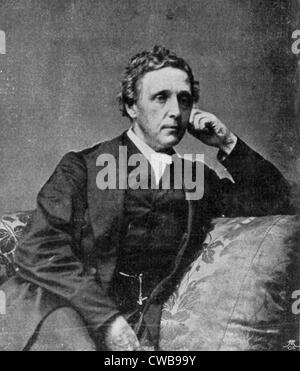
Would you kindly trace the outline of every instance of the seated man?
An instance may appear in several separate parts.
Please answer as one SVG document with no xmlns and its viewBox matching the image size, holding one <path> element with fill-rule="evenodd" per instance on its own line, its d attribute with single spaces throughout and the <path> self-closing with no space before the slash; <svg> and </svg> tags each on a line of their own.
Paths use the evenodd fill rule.
<svg viewBox="0 0 300 371">
<path fill-rule="evenodd" d="M 162 304 L 177 284 L 202 243 L 209 228 L 211 219 L 220 216 L 256 216 L 291 213 L 288 184 L 276 168 L 251 149 L 212 114 L 200 110 L 196 105 L 198 98 L 198 84 L 188 63 L 163 47 L 155 46 L 152 50 L 143 52 L 132 58 L 125 71 L 119 99 L 123 114 L 130 119 L 131 128 L 118 137 L 80 152 L 68 153 L 61 161 L 53 174 L 38 195 L 36 212 L 30 230 L 16 253 L 17 276 L 3 286 L 7 299 L 7 315 L 0 318 L 0 349 L 50 350 L 54 349 L 77 350 L 139 350 L 142 342 L 147 342 L 157 349 Z M 202 189 L 197 198 L 181 179 L 189 174 L 187 162 L 178 156 L 173 147 L 181 141 L 187 131 L 204 143 L 219 148 L 218 159 L 228 170 L 234 181 L 219 178 L 213 170 L 196 162 L 192 162 L 191 183 Z M 178 163 L 184 169 L 178 180 Z M 163 186 L 168 178 L 168 187 Z"/>
</svg>

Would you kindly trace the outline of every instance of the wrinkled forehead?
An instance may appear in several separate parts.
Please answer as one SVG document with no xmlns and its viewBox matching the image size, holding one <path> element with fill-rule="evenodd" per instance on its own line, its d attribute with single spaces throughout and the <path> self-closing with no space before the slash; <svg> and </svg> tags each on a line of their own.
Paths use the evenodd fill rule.
<svg viewBox="0 0 300 371">
<path fill-rule="evenodd" d="M 154 71 L 147 72 L 138 82 L 138 90 L 140 94 L 144 94 L 151 95 L 155 94 L 160 91 L 170 91 L 175 93 L 179 93 L 185 91 L 191 93 L 191 86 L 188 75 L 185 71 L 176 68 L 170 67 L 167 67 Z"/>
</svg>

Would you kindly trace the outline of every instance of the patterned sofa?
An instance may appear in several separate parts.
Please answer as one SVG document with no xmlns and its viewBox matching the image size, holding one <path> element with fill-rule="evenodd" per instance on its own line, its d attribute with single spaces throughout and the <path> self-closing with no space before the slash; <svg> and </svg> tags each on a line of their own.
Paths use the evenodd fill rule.
<svg viewBox="0 0 300 371">
<path fill-rule="evenodd" d="M 292 292 L 300 288 L 299 269 L 299 252 L 297 240 L 297 216 L 271 216 L 228 219 L 224 218 L 215 220 L 211 231 L 197 257 L 184 277 L 176 291 L 164 305 L 161 328 L 160 346 L 162 350 L 273 350 L 296 349 L 286 346 L 290 343 L 299 345 L 299 318 L 292 313 Z M 32 212 L 21 212 L 2 216 L 0 223 L 0 284 L 15 273 L 14 254 L 19 242 L 31 219 Z"/>
</svg>

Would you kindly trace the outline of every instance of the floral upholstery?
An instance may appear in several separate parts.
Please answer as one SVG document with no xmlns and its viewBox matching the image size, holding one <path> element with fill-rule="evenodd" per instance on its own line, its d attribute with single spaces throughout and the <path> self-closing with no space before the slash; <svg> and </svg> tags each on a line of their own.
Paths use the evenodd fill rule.
<svg viewBox="0 0 300 371">
<path fill-rule="evenodd" d="M 14 259 L 14 254 L 20 240 L 27 227 L 32 216 L 33 212 L 29 211 L 30 212 L 21 212 L 2 216 L 0 220 L 0 285 L 8 278 L 15 274 Z"/>
<path fill-rule="evenodd" d="M 208 236 L 201 250 L 175 292 L 164 305 L 161 327 L 160 345 L 162 350 L 281 350 L 289 340 L 298 339 L 298 334 L 294 335 L 294 331 L 298 331 L 298 326 L 291 312 L 291 302 L 292 292 L 298 289 L 299 255 L 296 239 L 296 216 L 272 216 L 270 217 L 250 218 L 218 219 L 214 221 L 213 229 Z M 3 216 L 0 220 L 0 284 L 15 273 L 14 254 L 20 240 L 31 220 L 32 212 L 22 212 Z"/>
<path fill-rule="evenodd" d="M 296 216 L 273 216 L 269 217 L 226 219 L 215 220 L 214 229 L 207 238 L 202 251 L 182 280 L 177 291 L 172 295 L 164 306 L 162 318 L 160 346 L 162 350 L 282 350 L 289 340 L 294 339 L 298 342 L 298 328 L 297 317 L 292 314 L 291 306 L 292 291 L 299 289 L 299 255 L 296 234 Z"/>
</svg>

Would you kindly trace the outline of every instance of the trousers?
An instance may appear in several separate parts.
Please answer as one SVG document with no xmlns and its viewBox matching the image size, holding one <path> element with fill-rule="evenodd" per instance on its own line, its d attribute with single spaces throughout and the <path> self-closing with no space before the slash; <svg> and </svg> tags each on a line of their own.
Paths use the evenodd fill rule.
<svg viewBox="0 0 300 371">
<path fill-rule="evenodd" d="M 97 348 L 95 343 L 89 334 L 87 327 L 78 313 L 71 308 L 60 308 L 50 314 L 43 322 L 28 346 L 28 351 L 96 351 Z"/>
<path fill-rule="evenodd" d="M 25 349 L 27 351 L 91 351 L 96 351 L 107 350 L 105 346 L 103 337 L 100 342 L 98 338 L 96 343 L 90 335 L 88 329 L 81 317 L 74 309 L 65 307 L 58 309 L 51 313 L 41 324 Z M 140 342 L 143 350 L 154 350 L 154 348 L 148 339 L 150 335 L 146 329 L 139 337 Z M 134 323 L 132 323 L 132 327 L 134 328 Z"/>
</svg>

